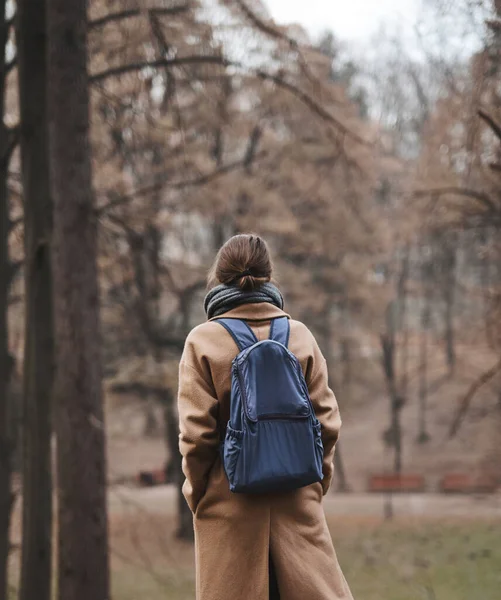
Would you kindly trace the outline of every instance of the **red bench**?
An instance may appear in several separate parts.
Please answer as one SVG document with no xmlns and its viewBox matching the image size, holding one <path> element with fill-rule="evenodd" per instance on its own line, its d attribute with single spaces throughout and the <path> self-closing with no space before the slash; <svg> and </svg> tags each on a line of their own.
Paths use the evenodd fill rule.
<svg viewBox="0 0 501 600">
<path fill-rule="evenodd" d="M 492 475 L 484 474 L 468 474 L 452 473 L 444 476 L 440 483 L 440 491 L 443 493 L 461 493 L 465 494 L 478 493 L 493 493 L 497 490 L 499 483 L 498 479 Z"/>
</svg>

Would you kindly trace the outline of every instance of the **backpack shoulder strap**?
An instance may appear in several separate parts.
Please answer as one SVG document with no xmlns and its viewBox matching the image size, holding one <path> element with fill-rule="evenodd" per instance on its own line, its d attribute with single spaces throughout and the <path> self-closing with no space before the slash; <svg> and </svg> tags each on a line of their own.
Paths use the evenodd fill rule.
<svg viewBox="0 0 501 600">
<path fill-rule="evenodd" d="M 290 332 L 290 328 L 289 319 L 286 317 L 278 317 L 280 318 L 273 319 L 271 323 L 269 339 L 278 342 L 282 344 L 286 347 L 288 347 Z"/>
<path fill-rule="evenodd" d="M 258 342 L 258 340 L 247 322 L 242 320 L 229 318 L 217 319 L 215 321 L 223 326 L 230 334 L 238 347 L 239 351 L 242 351 Z"/>
</svg>

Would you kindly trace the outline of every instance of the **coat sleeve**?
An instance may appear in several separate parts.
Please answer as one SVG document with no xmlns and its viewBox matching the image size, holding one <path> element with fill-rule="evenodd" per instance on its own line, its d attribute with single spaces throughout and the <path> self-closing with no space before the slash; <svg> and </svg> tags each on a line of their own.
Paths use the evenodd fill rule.
<svg viewBox="0 0 501 600">
<path fill-rule="evenodd" d="M 186 479 L 183 488 L 183 493 L 191 510 L 195 512 L 198 504 L 205 492 L 210 471 L 218 455 L 219 443 L 219 435 L 217 422 L 218 410 L 218 402 L 209 373 L 204 371 L 201 365 L 190 364 L 183 355 L 180 365 L 179 378 L 178 407 L 180 431 L 179 440 L 179 446 L 182 457 L 182 469 Z M 189 354 L 189 349 L 185 348 L 184 355 Z"/>
<path fill-rule="evenodd" d="M 322 440 L 324 448 L 323 473 L 323 479 L 322 484 L 324 495 L 326 494 L 332 482 L 334 467 L 333 462 L 334 458 L 335 446 L 338 439 L 341 426 L 341 418 L 337 402 L 335 396 L 328 383 L 328 376 L 327 363 L 315 341 L 311 370 L 306 379 L 312 403 L 317 417 L 321 424 L 322 432 Z"/>
</svg>

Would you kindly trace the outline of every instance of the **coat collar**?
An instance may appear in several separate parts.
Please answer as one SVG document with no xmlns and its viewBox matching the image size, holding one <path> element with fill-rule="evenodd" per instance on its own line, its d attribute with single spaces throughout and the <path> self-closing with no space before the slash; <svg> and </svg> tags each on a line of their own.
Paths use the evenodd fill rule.
<svg viewBox="0 0 501 600">
<path fill-rule="evenodd" d="M 222 318 L 230 318 L 241 319 L 251 321 L 268 321 L 280 317 L 286 317 L 290 319 L 290 316 L 282 310 L 270 303 L 251 303 L 242 305 L 230 310 L 223 314 L 209 319 L 210 321 Z"/>
</svg>

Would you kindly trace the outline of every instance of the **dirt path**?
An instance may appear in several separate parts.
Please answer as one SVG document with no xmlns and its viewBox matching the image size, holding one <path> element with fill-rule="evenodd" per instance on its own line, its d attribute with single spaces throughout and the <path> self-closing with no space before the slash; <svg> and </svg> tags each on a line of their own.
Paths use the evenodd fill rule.
<svg viewBox="0 0 501 600">
<path fill-rule="evenodd" d="M 485 496 L 471 496 L 424 494 L 411 494 L 407 495 L 394 495 L 392 499 L 394 512 L 397 517 L 424 519 L 433 518 L 501 519 L 501 494 Z M 110 514 L 122 514 L 129 511 L 140 510 L 174 517 L 177 508 L 176 489 L 172 486 L 161 486 L 153 488 L 135 488 L 116 486 L 109 491 Z M 382 494 L 339 494 L 331 493 L 325 499 L 326 513 L 331 517 L 365 517 L 378 518 L 382 516 L 384 505 L 387 500 Z"/>
</svg>

